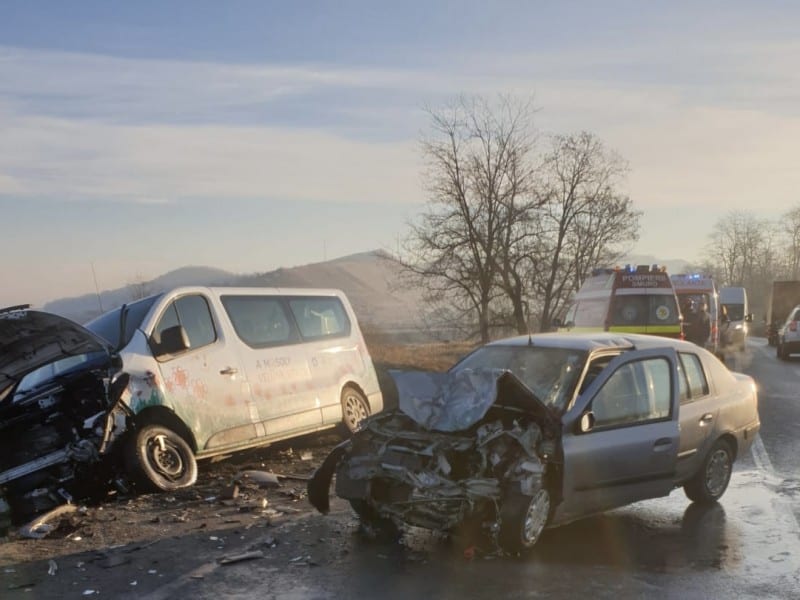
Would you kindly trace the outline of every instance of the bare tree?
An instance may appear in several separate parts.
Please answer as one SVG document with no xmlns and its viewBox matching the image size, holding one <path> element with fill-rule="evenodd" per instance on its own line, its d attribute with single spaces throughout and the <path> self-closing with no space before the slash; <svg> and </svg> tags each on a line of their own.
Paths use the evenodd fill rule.
<svg viewBox="0 0 800 600">
<path fill-rule="evenodd" d="M 639 213 L 633 210 L 631 201 L 618 190 L 619 182 L 628 169 L 625 162 L 591 133 L 582 132 L 574 135 L 555 136 L 551 150 L 544 160 L 544 186 L 538 191 L 542 196 L 543 206 L 538 223 L 536 254 L 531 262 L 533 269 L 530 278 L 537 303 L 539 327 L 544 330 L 549 327 L 553 317 L 562 312 L 569 298 L 595 266 L 614 259 L 621 252 L 617 245 L 637 238 Z"/>
<path fill-rule="evenodd" d="M 770 259 L 772 253 L 771 226 L 768 221 L 757 219 L 753 214 L 743 211 L 735 211 L 729 213 L 715 224 L 710 237 L 710 241 L 706 248 L 707 257 L 717 268 L 722 276 L 722 285 L 744 286 L 748 287 L 757 271 L 767 269 L 772 273 L 774 268 Z"/>
<path fill-rule="evenodd" d="M 528 215 L 531 209 L 530 194 L 533 170 L 530 166 L 534 139 L 532 124 L 533 109 L 530 103 L 520 103 L 505 97 L 500 97 L 494 107 L 487 99 L 476 97 L 461 97 L 451 106 L 441 111 L 430 111 L 432 135 L 421 143 L 428 166 L 425 175 L 429 196 L 428 206 L 406 241 L 407 258 L 402 259 L 403 264 L 423 280 L 429 299 L 447 301 L 461 317 L 477 323 L 477 331 L 483 343 L 490 339 L 492 302 L 500 296 L 502 285 L 517 285 L 506 268 L 515 258 L 506 250 L 518 244 L 516 224 Z M 524 314 L 522 306 L 515 304 L 513 311 L 520 318 Z"/>
<path fill-rule="evenodd" d="M 780 230 L 785 238 L 785 254 L 787 262 L 785 266 L 786 271 L 785 276 L 792 280 L 800 279 L 800 204 L 799 204 L 783 215 L 780 220 Z"/>
<path fill-rule="evenodd" d="M 151 289 L 150 281 L 147 280 L 141 273 L 137 273 L 132 280 L 127 283 L 127 287 L 132 301 L 134 301 L 145 298 L 153 293 Z"/>
</svg>

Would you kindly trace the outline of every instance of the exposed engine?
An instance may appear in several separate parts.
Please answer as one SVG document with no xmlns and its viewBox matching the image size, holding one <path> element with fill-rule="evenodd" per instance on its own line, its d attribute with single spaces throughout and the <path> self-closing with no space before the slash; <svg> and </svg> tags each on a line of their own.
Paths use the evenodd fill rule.
<svg viewBox="0 0 800 600">
<path fill-rule="evenodd" d="M 381 516 L 395 518 L 405 523 L 430 529 L 451 530 L 474 517 L 496 520 L 498 504 L 507 493 L 517 493 L 531 496 L 541 487 L 545 466 L 538 449 L 542 441 L 541 430 L 537 424 L 516 414 L 498 409 L 484 419 L 468 430 L 454 434 L 428 432 L 403 413 L 395 412 L 374 417 L 353 439 L 352 444 L 337 470 L 335 490 L 338 496 L 353 501 L 358 512 L 363 502 Z"/>
<path fill-rule="evenodd" d="M 127 382 L 127 376 L 119 377 L 112 382 L 106 367 L 92 370 L 84 370 L 51 380 L 40 386 L 5 400 L 0 407 L 0 485 L 11 510 L 13 520 L 19 522 L 68 501 L 95 497 L 105 493 L 113 473 L 110 457 L 111 441 L 125 428 L 125 414 L 118 400 Z"/>
</svg>

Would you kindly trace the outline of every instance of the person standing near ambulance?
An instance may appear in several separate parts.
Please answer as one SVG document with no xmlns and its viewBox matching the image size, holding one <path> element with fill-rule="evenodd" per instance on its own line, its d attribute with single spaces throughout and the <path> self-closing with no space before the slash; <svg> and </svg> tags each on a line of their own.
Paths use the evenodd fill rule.
<svg viewBox="0 0 800 600">
<path fill-rule="evenodd" d="M 692 342 L 701 347 L 705 347 L 711 333 L 711 321 L 706 304 L 692 301 L 690 305 L 690 313 L 688 326 L 686 334 L 687 340 Z"/>
</svg>

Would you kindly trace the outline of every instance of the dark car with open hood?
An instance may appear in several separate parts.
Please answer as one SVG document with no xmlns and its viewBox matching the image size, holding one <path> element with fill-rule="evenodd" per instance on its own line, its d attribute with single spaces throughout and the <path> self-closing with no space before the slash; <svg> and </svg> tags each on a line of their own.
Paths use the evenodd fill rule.
<svg viewBox="0 0 800 600">
<path fill-rule="evenodd" d="M 447 532 L 473 531 L 507 553 L 517 554 L 532 547 L 545 527 L 560 525 L 588 515 L 644 499 L 665 496 L 679 486 L 693 502 L 715 503 L 727 488 L 735 459 L 748 450 L 760 428 L 755 383 L 749 376 L 730 372 L 713 354 L 691 343 L 654 336 L 601 334 L 545 334 L 501 340 L 479 348 L 456 364 L 448 373 L 393 372 L 399 395 L 399 408 L 366 419 L 354 436 L 334 449 L 308 483 L 309 501 L 324 514 L 329 511 L 329 488 L 334 475 L 336 495 L 347 500 L 368 528 L 396 532 L 404 524 Z"/>
<path fill-rule="evenodd" d="M 124 406 L 120 401 L 128 380 L 127 375 L 121 374 L 109 343 L 78 324 L 53 314 L 13 307 L 0 312 L 0 464 L 0 506 L 20 521 L 77 497 L 86 498 L 100 491 L 105 492 L 114 476 L 110 458 L 112 443 L 121 432 L 125 422 Z"/>
</svg>

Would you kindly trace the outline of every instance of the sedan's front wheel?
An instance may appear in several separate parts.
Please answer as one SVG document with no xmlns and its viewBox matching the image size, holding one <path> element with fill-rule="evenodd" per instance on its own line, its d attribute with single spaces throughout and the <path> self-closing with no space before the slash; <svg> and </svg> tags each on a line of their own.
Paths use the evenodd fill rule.
<svg viewBox="0 0 800 600">
<path fill-rule="evenodd" d="M 544 489 L 539 489 L 533 496 L 529 496 L 516 493 L 508 496 L 501 507 L 501 521 L 498 541 L 502 549 L 509 554 L 519 554 L 533 547 L 539 538 L 547 523 L 550 511 L 550 500 L 549 493 Z"/>
<path fill-rule="evenodd" d="M 720 439 L 715 442 L 699 470 L 684 486 L 684 491 L 690 500 L 703 504 L 710 504 L 716 502 L 723 494 L 727 488 L 731 476 L 733 463 L 733 450 L 727 441 Z"/>
</svg>

